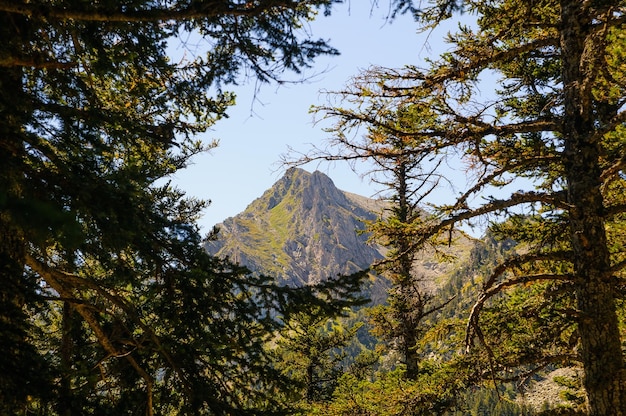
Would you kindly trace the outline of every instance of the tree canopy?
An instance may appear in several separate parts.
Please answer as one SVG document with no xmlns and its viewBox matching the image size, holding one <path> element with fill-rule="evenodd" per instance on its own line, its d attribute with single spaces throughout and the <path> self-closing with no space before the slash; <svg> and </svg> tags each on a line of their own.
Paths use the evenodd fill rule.
<svg viewBox="0 0 626 416">
<path fill-rule="evenodd" d="M 402 156 L 416 162 L 409 177 L 418 179 L 411 190 L 413 201 L 425 201 L 430 215 L 419 215 L 397 226 L 394 232 L 412 241 L 399 255 L 430 245 L 449 244 L 452 229 L 487 221 L 494 236 L 515 240 L 518 249 L 483 277 L 482 290 L 468 319 L 466 342 L 469 351 L 481 345 L 488 356 L 488 378 L 509 379 L 512 374 L 522 377 L 548 365 L 579 363 L 584 369 L 583 384 L 588 414 L 626 414 L 625 376 L 618 317 L 623 295 L 624 243 L 624 99 L 624 22 L 626 7 L 623 1 L 445 1 L 417 2 L 397 0 L 398 12 L 413 13 L 423 30 L 429 30 L 461 10 L 470 17 L 446 38 L 451 48 L 422 68 L 410 65 L 400 69 L 374 68 L 361 74 L 339 95 L 344 99 L 342 105 L 318 108 L 323 115 L 336 121 L 329 149 L 314 150 L 302 160 L 371 160 L 380 181 L 394 177 L 389 162 Z M 521 303 L 498 310 L 497 304 L 507 297 Z M 504 352 L 505 340 L 516 340 L 514 349 Z M 467 182 L 450 176 L 455 172 L 463 172 Z M 523 326 L 530 332 L 524 336 L 517 330 Z M 497 315 L 500 328 L 490 326 Z"/>
<path fill-rule="evenodd" d="M 269 393 L 280 387 L 280 379 L 267 364 L 263 344 L 277 328 L 276 315 L 288 316 L 290 306 L 314 303 L 327 312 L 345 305 L 332 283 L 293 293 L 275 286 L 271 281 L 205 254 L 195 221 L 206 202 L 190 199 L 169 184 L 167 177 L 187 165 L 192 156 L 211 147 L 194 139 L 226 114 L 235 97 L 222 89 L 243 73 L 271 82 L 285 71 L 301 71 L 318 55 L 337 53 L 325 41 L 311 38 L 301 26 L 320 12 L 328 12 L 335 0 L 303 1 L 148 1 L 0 1 L 0 145 L 0 341 L 3 353 L 0 359 L 0 411 L 4 414 L 37 413 L 80 414 L 239 414 L 279 409 Z M 167 47 L 182 33 L 192 33 L 207 41 L 204 54 L 172 62 Z"/>
</svg>

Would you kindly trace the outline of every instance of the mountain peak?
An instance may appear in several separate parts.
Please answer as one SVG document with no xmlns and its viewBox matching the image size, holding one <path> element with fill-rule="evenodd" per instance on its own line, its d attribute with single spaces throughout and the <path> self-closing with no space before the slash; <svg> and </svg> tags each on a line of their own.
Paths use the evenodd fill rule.
<svg viewBox="0 0 626 416">
<path fill-rule="evenodd" d="M 364 220 L 374 220 L 379 213 L 373 212 L 372 207 L 381 208 L 380 202 L 340 191 L 328 176 L 318 171 L 311 173 L 299 168 L 290 168 L 278 181 L 259 198 L 254 201 L 241 213 L 219 224 L 220 233 L 217 240 L 209 242 L 206 247 L 211 254 L 225 256 L 255 271 L 273 276 L 287 284 L 296 285 L 315 283 L 340 274 L 348 274 L 367 267 L 382 257 L 380 248 L 368 244 L 366 235 L 362 233 Z"/>
<path fill-rule="evenodd" d="M 260 199 L 263 200 L 267 199 L 268 204 L 267 209 L 271 210 L 284 199 L 289 197 L 300 198 L 304 209 L 310 210 L 315 202 L 335 202 L 345 206 L 347 202 L 343 192 L 336 188 L 332 180 L 326 175 L 318 171 L 311 173 L 302 169 L 293 167 L 288 169 L 283 177 L 278 181 L 268 190 L 264 194 Z"/>
</svg>

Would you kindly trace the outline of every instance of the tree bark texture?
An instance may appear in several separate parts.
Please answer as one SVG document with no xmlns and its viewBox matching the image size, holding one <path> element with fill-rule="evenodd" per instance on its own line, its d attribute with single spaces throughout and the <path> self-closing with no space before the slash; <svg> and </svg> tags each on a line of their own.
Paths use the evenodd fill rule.
<svg viewBox="0 0 626 416">
<path fill-rule="evenodd" d="M 589 55 L 596 53 L 586 41 L 590 38 L 591 19 L 587 14 L 583 2 L 563 0 L 561 4 L 561 27 L 562 69 L 564 96 L 564 152 L 565 168 L 568 191 L 571 241 L 575 259 L 574 266 L 577 306 L 579 310 L 580 357 L 584 368 L 583 384 L 587 394 L 587 406 L 589 415 L 626 415 L 626 392 L 624 388 L 624 371 L 614 293 L 614 283 L 610 268 L 609 252 L 603 216 L 604 205 L 601 193 L 600 147 L 598 143 L 593 141 L 594 122 L 592 108 L 591 78 L 594 70 Z"/>
<path fill-rule="evenodd" d="M 27 246 L 23 228 L 16 220 L 17 216 L 23 215 L 22 183 L 24 179 L 25 152 L 23 143 L 24 125 L 29 116 L 23 111 L 25 99 L 22 83 L 22 70 L 18 68 L 0 70 L 0 414 L 16 414 L 24 411 L 29 396 L 40 397 L 50 394 L 50 386 L 47 382 L 47 367 L 30 339 L 31 324 L 25 307 L 34 295 L 35 285 L 25 273 L 25 258 Z M 4 13 L 0 13 L 0 49 L 14 53 L 15 43 L 27 24 L 23 20 Z"/>
<path fill-rule="evenodd" d="M 0 213 L 0 352 L 0 413 L 10 414 L 18 409 L 26 401 L 27 387 L 24 383 L 27 375 L 23 371 L 23 360 L 30 358 L 25 356 L 28 349 L 26 317 L 22 309 L 25 302 L 25 295 L 22 282 L 23 264 L 19 262 L 23 255 L 24 246 L 22 241 L 17 233 L 9 227 Z"/>
<path fill-rule="evenodd" d="M 420 340 L 420 327 L 425 307 L 424 302 L 425 297 L 421 292 L 413 268 L 415 257 L 415 252 L 412 248 L 411 239 L 402 234 L 395 238 L 395 248 L 399 254 L 394 278 L 395 292 L 395 311 L 400 329 L 400 349 L 406 368 L 406 375 L 409 380 L 417 380 L 419 373 L 420 355 L 417 350 L 417 345 Z M 394 214 L 401 224 L 408 224 L 412 219 L 409 184 L 409 169 L 406 163 L 401 158 L 396 163 L 394 174 L 396 181 L 396 191 L 397 205 Z"/>
</svg>

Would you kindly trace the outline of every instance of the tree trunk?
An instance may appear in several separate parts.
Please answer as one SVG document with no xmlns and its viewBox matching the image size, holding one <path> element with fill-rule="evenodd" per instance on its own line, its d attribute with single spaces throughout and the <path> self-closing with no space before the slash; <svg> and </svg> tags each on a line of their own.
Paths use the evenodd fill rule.
<svg viewBox="0 0 626 416">
<path fill-rule="evenodd" d="M 74 312 L 69 302 L 63 302 L 63 310 L 61 326 L 62 334 L 60 349 L 60 369 L 59 392 L 58 403 L 57 407 L 59 416 L 72 416 L 73 412 L 72 407 L 72 387 L 71 383 L 72 363 L 72 354 L 74 342 L 72 336 L 72 329 L 74 318 Z"/>
<path fill-rule="evenodd" d="M 23 215 L 22 184 L 24 177 L 24 159 L 23 132 L 27 117 L 24 111 L 25 95 L 22 86 L 23 69 L 17 67 L 0 69 L 0 414 L 5 415 L 23 413 L 29 396 L 36 398 L 50 394 L 51 386 L 46 382 L 47 372 L 45 363 L 30 340 L 29 333 L 31 326 L 25 307 L 34 294 L 35 284 L 28 279 L 25 273 L 25 255 L 27 246 L 22 228 L 16 224 L 16 216 Z M 20 28 L 27 24 L 24 20 L 5 13 L 0 13 L 0 38 L 5 52 L 10 55 L 17 53 L 14 42 L 20 35 Z"/>
<path fill-rule="evenodd" d="M 15 230 L 7 224 L 5 213 L 0 212 L 0 352 L 0 414 L 15 414 L 22 410 L 26 405 L 28 395 L 37 396 L 36 389 L 37 379 L 42 375 L 38 365 L 39 357 L 32 345 L 28 341 L 28 319 L 23 309 L 27 296 L 27 286 L 24 281 L 23 257 L 24 249 L 23 241 Z"/>
<path fill-rule="evenodd" d="M 22 352 L 26 337 L 25 315 L 22 309 L 25 299 L 22 282 L 24 258 L 24 244 L 19 234 L 10 224 L 11 218 L 7 207 L 12 201 L 14 186 L 14 173 L 15 153 L 19 147 L 19 141 L 15 136 L 13 122 L 15 118 L 13 113 L 14 103 L 10 102 L 15 83 L 14 71 L 3 69 L 0 73 L 0 233 L 0 377 L 0 414 L 13 414 L 24 405 L 26 398 L 25 374 L 19 363 L 23 359 Z M 0 40 L 6 40 L 6 28 L 10 23 L 7 17 L 0 15 L 0 23 L 4 28 L 1 33 Z"/>
<path fill-rule="evenodd" d="M 574 256 L 574 268 L 577 306 L 579 310 L 580 357 L 584 368 L 583 386 L 586 390 L 588 413 L 592 415 L 626 415 L 626 397 L 624 387 L 624 371 L 614 293 L 614 283 L 610 270 L 609 253 L 603 215 L 603 200 L 600 187 L 599 143 L 593 141 L 594 122 L 592 110 L 591 78 L 593 74 L 593 63 L 586 54 L 595 53 L 586 43 L 592 21 L 583 8 L 583 2 L 563 0 L 561 4 L 561 40 L 563 72 L 564 106 L 565 173 L 567 181 L 571 239 Z"/>
<path fill-rule="evenodd" d="M 393 238 L 394 247 L 399 255 L 394 272 L 393 282 L 396 287 L 395 298 L 395 311 L 400 327 L 401 336 L 400 343 L 400 349 L 406 368 L 406 377 L 410 380 L 416 380 L 419 374 L 419 368 L 420 356 L 417 351 L 417 345 L 420 339 L 420 326 L 425 306 L 422 301 L 423 297 L 418 286 L 417 279 L 414 275 L 413 266 L 415 258 L 415 251 L 412 247 L 411 239 L 401 232 L 400 235 Z M 396 182 L 396 205 L 394 209 L 394 215 L 401 224 L 408 224 L 413 220 L 411 204 L 409 198 L 410 193 L 409 186 L 409 168 L 406 162 L 400 157 L 394 170 Z"/>
</svg>

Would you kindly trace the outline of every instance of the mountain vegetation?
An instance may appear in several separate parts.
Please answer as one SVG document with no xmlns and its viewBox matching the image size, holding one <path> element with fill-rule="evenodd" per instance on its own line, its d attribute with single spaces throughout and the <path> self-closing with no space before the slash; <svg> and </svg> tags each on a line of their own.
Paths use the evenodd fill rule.
<svg viewBox="0 0 626 416">
<path fill-rule="evenodd" d="M 465 237 L 455 230 L 453 248 L 418 253 L 413 260 L 411 275 L 418 276 L 409 296 L 400 299 L 388 276 L 385 255 L 394 255 L 382 250 L 364 261 L 382 272 L 371 276 L 363 292 L 376 300 L 367 307 L 357 308 L 338 318 L 307 314 L 293 315 L 272 345 L 276 368 L 293 379 L 289 400 L 302 414 L 342 414 L 346 412 L 361 412 L 367 407 L 377 414 L 394 414 L 404 400 L 415 400 L 412 411 L 416 414 L 424 413 L 513 415 L 536 414 L 541 410 L 572 409 L 580 398 L 578 390 L 571 390 L 553 381 L 550 371 L 541 371 L 523 383 L 522 388 L 510 383 L 499 383 L 495 391 L 491 382 L 484 383 L 478 373 L 489 367 L 485 356 L 468 356 L 456 369 L 440 368 L 442 359 L 448 360 L 457 349 L 462 349 L 468 316 L 479 293 L 481 279 L 517 247 L 513 240 L 500 241 L 493 236 L 479 239 Z M 345 209 L 345 199 L 337 196 L 342 193 L 325 174 L 292 168 L 258 199 L 249 205 L 244 212 L 227 220 L 225 224 L 237 224 L 244 218 L 248 227 L 238 227 L 236 232 L 219 233 L 216 239 L 207 243 L 208 251 L 215 250 L 218 257 L 226 255 L 225 247 L 239 248 L 249 254 L 247 266 L 261 275 L 274 267 L 274 259 L 253 253 L 271 251 L 270 239 L 254 239 L 259 229 L 267 234 L 274 232 L 271 212 L 285 200 L 291 201 L 286 223 L 292 224 L 308 214 L 307 226 L 303 229 L 291 228 L 284 232 L 287 242 L 294 234 L 306 238 L 327 225 L 324 218 L 332 217 L 335 224 L 351 224 L 345 231 L 335 227 L 328 240 L 329 244 L 340 239 L 342 231 L 352 235 L 367 224 L 384 213 L 388 221 L 392 220 L 391 203 L 347 194 L 353 201 L 358 201 L 368 215 L 363 220 L 355 216 L 356 209 Z M 283 284 L 311 284 L 290 278 L 288 274 L 302 269 L 316 271 L 316 260 L 296 257 L 284 260 L 302 267 L 283 267 L 275 276 Z M 434 378 L 435 385 L 447 384 L 446 389 L 436 394 L 421 391 L 435 370 L 440 371 Z M 318 215 L 310 215 L 307 199 L 294 196 L 316 194 L 319 199 Z M 364 234 L 362 240 L 345 247 L 348 253 L 354 248 L 356 256 L 369 244 Z M 363 399 L 348 406 L 341 398 L 342 394 L 352 395 L 358 393 Z M 399 301 L 424 302 L 422 308 L 398 308 Z M 413 345 L 409 345 L 401 329 L 409 327 L 415 330 Z M 217 228 L 231 230 L 232 225 L 219 224 Z M 409 397 L 400 393 L 405 387 L 411 390 Z M 342 257 L 327 257 L 327 261 L 341 261 Z M 401 313 L 410 314 L 404 323 Z M 575 375 L 569 384 L 580 382 Z M 527 329 L 518 323 L 521 334 Z M 342 265 L 330 264 L 339 270 Z M 494 322 L 493 329 L 502 322 Z M 411 321 L 416 315 L 420 321 Z M 334 252 L 331 246 L 325 251 Z"/>
<path fill-rule="evenodd" d="M 0 323 L 0 415 L 95 415 L 256 414 L 284 410 L 275 393 L 290 384 L 270 367 L 265 345 L 281 325 L 274 317 L 310 310 L 331 314 L 352 303 L 341 296 L 357 282 L 357 275 L 337 292 L 332 281 L 299 291 L 288 291 L 264 277 L 251 275 L 248 270 L 211 257 L 203 250 L 196 220 L 206 203 L 189 198 L 168 183 L 169 177 L 207 147 L 193 137 L 214 125 L 234 102 L 234 96 L 223 89 L 243 72 L 268 82 L 279 78 L 284 71 L 300 71 L 320 55 L 337 53 L 333 48 L 297 29 L 320 12 L 328 12 L 334 0 L 304 1 L 102 1 L 15 1 L 0 2 Z M 206 39 L 206 55 L 172 63 L 167 47 L 188 32 Z"/>
<path fill-rule="evenodd" d="M 217 238 L 207 242 L 205 246 L 210 253 L 222 257 L 228 257 L 233 261 L 249 268 L 277 278 L 285 284 L 299 286 L 316 283 L 341 274 L 348 274 L 369 268 L 372 263 L 383 258 L 382 248 L 374 244 L 368 244 L 368 236 L 364 232 L 364 221 L 372 221 L 383 214 L 383 206 L 376 201 L 341 191 L 336 188 L 329 177 L 318 171 L 309 173 L 301 169 L 292 168 L 259 198 L 254 201 L 241 213 L 217 225 L 219 233 Z"/>
<path fill-rule="evenodd" d="M 346 89 L 337 93 L 343 100 L 342 106 L 321 107 L 318 111 L 336 121 L 329 147 L 313 151 L 299 163 L 320 160 L 372 161 L 374 177 L 387 178 L 401 166 L 407 166 L 414 186 L 402 194 L 403 178 L 395 175 L 391 187 L 399 210 L 404 196 L 430 203 L 431 215 L 398 216 L 397 224 L 383 229 L 383 234 L 397 250 L 391 261 L 399 261 L 422 247 L 445 245 L 452 228 L 486 222 L 490 233 L 503 242 L 510 238 L 519 244 L 518 250 L 507 253 L 481 280 L 481 290 L 472 309 L 465 336 L 466 354 L 474 354 L 474 367 L 484 363 L 483 377 L 494 380 L 523 379 L 548 365 L 582 365 L 585 413 L 592 415 L 626 415 L 626 377 L 620 321 L 623 297 L 624 142 L 624 3 L 620 1 L 467 1 L 442 0 L 429 3 L 398 0 L 402 11 L 413 14 L 423 30 L 429 30 L 460 11 L 472 15 L 471 21 L 448 35 L 449 51 L 430 61 L 427 69 L 410 66 L 399 69 L 374 68 L 356 77 Z M 454 168 L 468 178 L 466 187 L 449 180 Z M 452 187 L 451 200 L 438 200 L 440 188 Z"/>
<path fill-rule="evenodd" d="M 235 97 L 225 89 L 244 73 L 264 82 L 278 81 L 285 71 L 301 72 L 318 56 L 339 53 L 324 41 L 311 38 L 304 25 L 319 13 L 328 13 L 340 0 L 262 0 L 82 1 L 0 0 L 0 347 L 0 415 L 350 415 L 553 414 L 626 415 L 626 393 L 624 296 L 626 185 L 624 138 L 626 84 L 624 63 L 626 2 L 618 0 L 557 1 L 553 0 L 389 0 L 390 19 L 407 12 L 425 32 L 462 15 L 457 31 L 446 36 L 451 47 L 424 67 L 372 68 L 355 77 L 339 95 L 343 103 L 319 108 L 318 113 L 335 121 L 329 145 L 294 162 L 366 160 L 370 177 L 386 189 L 373 217 L 367 200 L 337 190 L 325 175 L 293 169 L 243 215 L 221 225 L 238 243 L 207 242 L 206 248 L 231 258 L 209 255 L 195 223 L 206 202 L 190 199 L 168 182 L 170 176 L 190 163 L 191 157 L 214 146 L 195 140 L 226 114 Z M 204 54 L 174 63 L 167 54 L 172 42 L 189 33 L 207 40 Z M 559 403 L 523 403 L 520 386 L 541 386 L 548 378 L 558 385 Z M 365 283 L 389 289 L 368 291 L 380 298 L 372 308 L 362 310 Z M 451 248 L 471 241 L 464 233 L 477 227 L 484 238 L 466 251 Z M 448 259 L 458 261 L 450 270 L 437 266 Z M 465 182 L 453 179 L 461 171 Z"/>
</svg>

